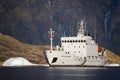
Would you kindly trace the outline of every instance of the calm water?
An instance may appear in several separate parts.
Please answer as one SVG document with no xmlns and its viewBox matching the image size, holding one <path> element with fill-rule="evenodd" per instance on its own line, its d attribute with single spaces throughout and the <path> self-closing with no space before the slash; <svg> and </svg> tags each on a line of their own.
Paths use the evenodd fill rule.
<svg viewBox="0 0 120 80">
<path fill-rule="evenodd" d="M 0 70 L 0 80 L 120 80 L 120 68 L 100 68 L 86 67 L 82 68 L 84 67 L 45 67 L 35 66 L 33 67 L 1 67 Z"/>
</svg>

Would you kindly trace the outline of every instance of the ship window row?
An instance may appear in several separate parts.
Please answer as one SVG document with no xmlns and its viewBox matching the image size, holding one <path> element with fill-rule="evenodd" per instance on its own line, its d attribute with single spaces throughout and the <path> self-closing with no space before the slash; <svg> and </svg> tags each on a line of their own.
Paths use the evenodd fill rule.
<svg viewBox="0 0 120 80">
<path fill-rule="evenodd" d="M 99 58 L 96 56 L 88 56 L 87 55 L 87 59 L 91 59 L 91 60 Z M 85 59 L 86 59 L 86 57 L 81 57 L 77 56 L 76 58 L 80 59 L 78 60 Z"/>
<path fill-rule="evenodd" d="M 74 53 L 77 53 L 75 50 Z M 80 53 L 80 52 L 81 51 L 77 52 Z"/>
<path fill-rule="evenodd" d="M 97 56 L 87 56 L 89 60 L 90 59 L 97 59 Z"/>
<path fill-rule="evenodd" d="M 79 47 L 81 46 L 74 46 L 74 48 L 83 48 L 81 47 L 85 48 L 85 46 Z M 68 48 L 70 48 L 69 45 Z"/>
<path fill-rule="evenodd" d="M 65 54 L 69 54 L 69 52 L 65 52 Z"/>
<path fill-rule="evenodd" d="M 78 43 L 82 42 L 80 43 L 84 42 L 85 44 L 86 40 L 62 40 L 62 43 L 72 43 L 77 42 L 75 43 L 80 42 Z"/>
</svg>

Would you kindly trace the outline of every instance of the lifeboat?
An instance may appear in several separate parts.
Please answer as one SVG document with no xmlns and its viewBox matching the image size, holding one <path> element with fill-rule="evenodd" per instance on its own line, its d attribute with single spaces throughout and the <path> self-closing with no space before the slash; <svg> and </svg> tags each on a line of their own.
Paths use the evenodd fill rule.
<svg viewBox="0 0 120 80">
<path fill-rule="evenodd" d="M 98 46 L 98 52 L 102 52 L 102 48 Z"/>
</svg>

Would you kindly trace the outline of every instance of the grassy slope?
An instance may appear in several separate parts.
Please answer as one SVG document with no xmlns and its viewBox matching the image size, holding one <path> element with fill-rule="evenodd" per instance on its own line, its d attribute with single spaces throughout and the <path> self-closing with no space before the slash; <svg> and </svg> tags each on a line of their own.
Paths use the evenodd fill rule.
<svg viewBox="0 0 120 80">
<path fill-rule="evenodd" d="M 120 56 L 115 54 L 115 53 L 112 52 L 108 50 L 106 51 L 108 58 L 108 63 L 116 63 L 120 64 Z"/>
<path fill-rule="evenodd" d="M 11 37 L 6 35 L 0 34 L 0 64 L 1 64 L 6 60 L 12 57 L 23 57 L 29 60 L 30 62 L 39 64 L 43 63 L 47 63 L 43 54 L 43 51 L 50 48 L 48 47 L 50 46 L 38 46 L 26 44 L 24 44 Z M 107 51 L 108 59 L 108 63 L 119 63 L 120 65 L 120 56 L 116 55 L 110 51 L 108 49 Z"/>
<path fill-rule="evenodd" d="M 49 48 L 48 46 L 36 46 L 32 45 L 24 44 L 11 37 L 6 35 L 0 34 L 0 63 L 1 63 L 8 59 L 12 57 L 23 57 L 27 59 L 31 62 L 34 63 L 39 63 L 37 64 L 43 63 L 47 63 L 44 57 L 43 52 L 45 50 Z"/>
</svg>

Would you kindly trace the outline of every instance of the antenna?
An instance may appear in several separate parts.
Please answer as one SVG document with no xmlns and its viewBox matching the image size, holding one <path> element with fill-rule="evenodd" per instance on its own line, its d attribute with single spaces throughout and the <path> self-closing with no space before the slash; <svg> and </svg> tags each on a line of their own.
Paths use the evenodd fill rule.
<svg viewBox="0 0 120 80">
<path fill-rule="evenodd" d="M 52 7 L 51 0 L 49 0 L 48 3 L 48 5 L 50 9 L 50 17 L 51 23 L 50 21 L 51 26 L 50 27 L 54 26 L 53 25 L 53 11 Z"/>
<path fill-rule="evenodd" d="M 95 26 L 94 35 L 95 41 L 97 44 L 96 35 L 96 16 L 95 19 Z"/>
<path fill-rule="evenodd" d="M 66 37 L 66 34 L 64 30 L 64 37 Z"/>
</svg>

